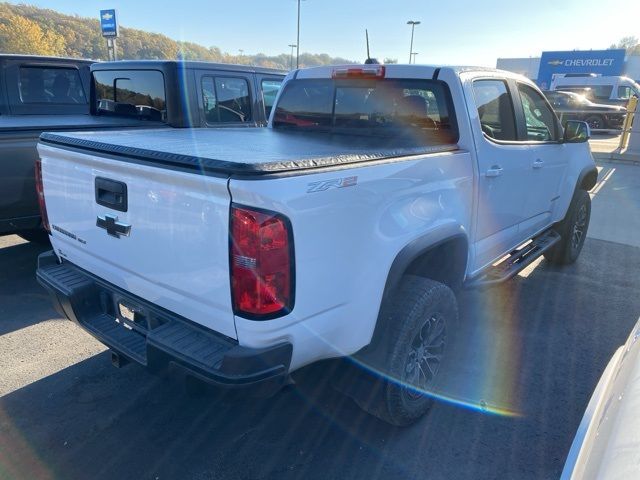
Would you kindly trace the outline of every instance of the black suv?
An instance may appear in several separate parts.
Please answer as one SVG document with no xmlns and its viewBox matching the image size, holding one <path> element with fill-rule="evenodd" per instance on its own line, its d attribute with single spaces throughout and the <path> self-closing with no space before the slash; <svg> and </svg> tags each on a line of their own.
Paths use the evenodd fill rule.
<svg viewBox="0 0 640 480">
<path fill-rule="evenodd" d="M 583 96 L 573 92 L 557 91 L 545 91 L 544 93 L 550 103 L 563 123 L 567 120 L 575 120 L 586 121 L 592 130 L 613 129 L 621 129 L 623 124 L 626 113 L 626 108 L 618 106 L 594 103 Z"/>
</svg>

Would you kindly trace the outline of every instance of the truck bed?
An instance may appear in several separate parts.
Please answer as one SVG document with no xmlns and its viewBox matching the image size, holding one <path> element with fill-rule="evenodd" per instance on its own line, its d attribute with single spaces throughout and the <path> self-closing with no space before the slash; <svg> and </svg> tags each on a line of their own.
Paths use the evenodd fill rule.
<svg viewBox="0 0 640 480">
<path fill-rule="evenodd" d="M 40 138 L 43 143 L 65 148 L 79 149 L 109 156 L 126 161 L 138 161 L 155 164 L 164 168 L 173 168 L 207 174 L 242 175 L 247 176 L 274 174 L 392 159 L 403 157 L 453 151 L 459 148 L 454 144 L 425 147 L 413 147 L 389 146 L 389 140 L 377 138 L 275 130 L 270 128 L 223 128 L 219 129 L 167 129 L 99 132 L 43 133 Z"/>
</svg>

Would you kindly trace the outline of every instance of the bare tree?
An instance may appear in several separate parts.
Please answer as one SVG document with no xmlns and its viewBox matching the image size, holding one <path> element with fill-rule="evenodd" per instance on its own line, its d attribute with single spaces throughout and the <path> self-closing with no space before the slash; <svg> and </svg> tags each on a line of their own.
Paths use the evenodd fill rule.
<svg viewBox="0 0 640 480">
<path fill-rule="evenodd" d="M 625 49 L 628 55 L 640 55 L 640 43 L 637 37 L 633 36 L 626 36 L 616 43 L 611 45 L 609 48 L 612 49 Z"/>
</svg>

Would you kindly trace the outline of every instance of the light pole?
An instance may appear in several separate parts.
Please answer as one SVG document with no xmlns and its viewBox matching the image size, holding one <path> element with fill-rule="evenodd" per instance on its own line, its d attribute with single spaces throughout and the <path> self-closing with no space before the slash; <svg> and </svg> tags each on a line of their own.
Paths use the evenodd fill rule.
<svg viewBox="0 0 640 480">
<path fill-rule="evenodd" d="M 410 64 L 412 60 L 413 50 L 413 46 L 414 32 L 415 26 L 420 24 L 422 22 L 418 21 L 409 20 L 406 24 L 411 25 L 411 36 L 410 51 L 409 62 Z"/>
<path fill-rule="evenodd" d="M 417 63 L 416 62 L 416 57 L 418 54 L 418 52 L 414 52 L 410 55 L 412 55 L 413 64 Z"/>
<path fill-rule="evenodd" d="M 295 44 L 290 44 L 288 45 L 291 49 L 290 60 L 290 70 L 292 70 L 293 60 L 293 52 L 295 47 L 296 49 L 297 45 Z"/>
<path fill-rule="evenodd" d="M 297 33 L 296 54 L 296 67 L 298 70 L 299 66 L 299 56 L 300 34 L 300 16 L 301 4 L 301 0 L 297 0 Z"/>
</svg>

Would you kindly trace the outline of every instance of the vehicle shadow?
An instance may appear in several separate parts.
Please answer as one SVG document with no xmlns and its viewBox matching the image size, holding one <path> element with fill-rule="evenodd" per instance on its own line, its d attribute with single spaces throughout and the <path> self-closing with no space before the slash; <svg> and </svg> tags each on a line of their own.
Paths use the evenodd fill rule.
<svg viewBox="0 0 640 480">
<path fill-rule="evenodd" d="M 37 282 L 35 276 L 38 255 L 46 250 L 50 250 L 52 246 L 30 242 L 26 242 L 0 248 L 0 335 L 32 325 L 41 321 L 60 317 L 52 307 L 49 297 L 46 292 Z"/>
<path fill-rule="evenodd" d="M 450 367 L 451 386 L 427 417 L 411 427 L 397 430 L 361 412 L 352 400 L 332 389 L 330 371 L 337 363 L 308 367 L 296 375 L 297 387 L 288 387 L 269 399 L 257 399 L 240 392 L 223 393 L 215 390 L 196 398 L 186 395 L 179 375 L 156 378 L 134 364 L 118 371 L 110 366 L 107 353 L 97 355 L 0 398 L 0 463 L 10 478 L 131 479 L 270 479 L 293 478 L 317 479 L 408 478 L 557 478 L 591 392 L 611 354 L 625 339 L 640 313 L 638 293 L 639 249 L 589 238 L 578 264 L 558 269 L 543 262 L 525 278 L 519 277 L 498 288 L 460 294 L 461 325 L 455 367 Z"/>
</svg>

